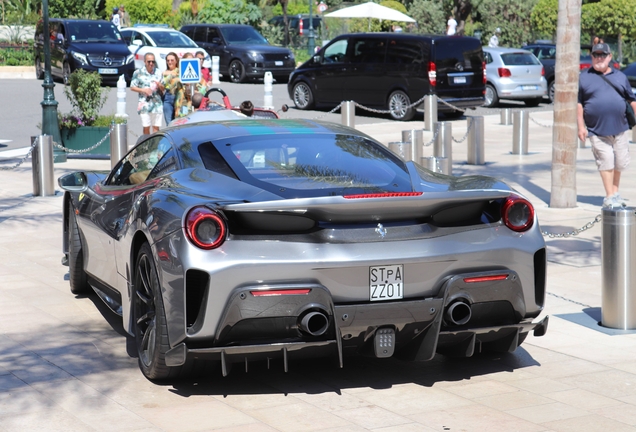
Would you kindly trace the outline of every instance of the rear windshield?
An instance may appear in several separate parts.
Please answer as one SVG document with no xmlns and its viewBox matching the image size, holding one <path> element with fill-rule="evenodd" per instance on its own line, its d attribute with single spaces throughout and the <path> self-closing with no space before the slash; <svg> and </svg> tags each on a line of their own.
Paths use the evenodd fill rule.
<svg viewBox="0 0 636 432">
<path fill-rule="evenodd" d="M 471 38 L 447 38 L 435 40 L 435 60 L 437 71 L 446 69 L 463 70 L 474 70 L 478 71 L 482 69 L 483 54 L 479 40 Z"/>
<path fill-rule="evenodd" d="M 409 175 L 403 162 L 385 148 L 364 138 L 345 135 L 319 134 L 314 135 L 302 134 L 280 134 L 278 135 L 234 138 L 214 143 L 217 150 L 240 180 L 284 196 L 293 197 L 300 197 L 405 191 L 412 191 Z M 220 163 L 211 163 L 202 158 L 207 169 L 217 171 Z"/>
<path fill-rule="evenodd" d="M 537 58 L 533 55 L 529 53 L 502 53 L 501 57 L 504 64 L 509 66 L 524 65 L 539 65 L 541 64 Z"/>
</svg>

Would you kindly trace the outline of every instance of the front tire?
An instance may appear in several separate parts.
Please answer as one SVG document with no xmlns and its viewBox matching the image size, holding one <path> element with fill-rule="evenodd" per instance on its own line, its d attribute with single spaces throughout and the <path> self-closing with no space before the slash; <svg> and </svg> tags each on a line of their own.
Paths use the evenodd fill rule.
<svg viewBox="0 0 636 432">
<path fill-rule="evenodd" d="M 402 121 L 407 121 L 412 119 L 415 114 L 415 110 L 410 106 L 411 102 L 407 94 L 400 90 L 396 90 L 389 96 L 388 103 L 388 108 L 390 112 L 391 117 L 395 120 Z"/>
<path fill-rule="evenodd" d="M 491 85 L 487 83 L 485 93 L 485 99 L 484 106 L 490 108 L 494 107 L 498 104 L 499 100 L 496 89 Z"/>
<path fill-rule="evenodd" d="M 68 217 L 69 221 L 68 230 L 68 240 L 69 250 L 68 257 L 70 290 L 74 294 L 83 294 L 90 292 L 91 288 L 87 280 L 87 275 L 83 268 L 84 262 L 82 241 L 79 231 L 73 206 L 69 201 L 68 208 Z"/>
<path fill-rule="evenodd" d="M 41 80 L 44 78 L 44 69 L 42 65 L 42 63 L 39 56 L 35 58 L 35 67 L 36 79 Z"/>
<path fill-rule="evenodd" d="M 312 91 L 309 85 L 303 81 L 301 81 L 294 85 L 292 94 L 294 103 L 296 107 L 302 110 L 307 110 L 313 108 L 314 104 L 314 99 Z"/>
<path fill-rule="evenodd" d="M 243 83 L 246 77 L 245 68 L 243 64 L 240 60 L 234 60 L 230 63 L 229 70 L 230 81 L 234 83 Z"/>
</svg>

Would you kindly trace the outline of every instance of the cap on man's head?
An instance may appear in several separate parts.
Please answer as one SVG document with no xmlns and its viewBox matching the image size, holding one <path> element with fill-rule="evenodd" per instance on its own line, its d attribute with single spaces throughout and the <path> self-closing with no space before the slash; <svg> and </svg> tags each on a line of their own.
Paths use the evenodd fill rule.
<svg viewBox="0 0 636 432">
<path fill-rule="evenodd" d="M 497 28 L 496 29 L 496 33 L 501 33 L 501 29 L 499 27 Z"/>
<path fill-rule="evenodd" d="M 609 45 L 605 43 L 600 43 L 593 46 L 592 53 L 598 53 L 609 54 L 611 53 Z"/>
</svg>

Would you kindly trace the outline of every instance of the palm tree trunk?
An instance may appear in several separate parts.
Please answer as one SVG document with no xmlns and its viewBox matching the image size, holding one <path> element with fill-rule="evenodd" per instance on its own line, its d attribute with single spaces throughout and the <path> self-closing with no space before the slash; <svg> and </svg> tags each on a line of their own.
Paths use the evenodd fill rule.
<svg viewBox="0 0 636 432">
<path fill-rule="evenodd" d="M 557 28 L 557 53 L 556 51 L 554 118 L 551 187 L 550 207 L 561 208 L 569 208 L 576 207 L 577 201 L 576 180 L 577 130 L 577 108 L 580 54 L 580 36 L 581 0 L 559 0 Z"/>
</svg>

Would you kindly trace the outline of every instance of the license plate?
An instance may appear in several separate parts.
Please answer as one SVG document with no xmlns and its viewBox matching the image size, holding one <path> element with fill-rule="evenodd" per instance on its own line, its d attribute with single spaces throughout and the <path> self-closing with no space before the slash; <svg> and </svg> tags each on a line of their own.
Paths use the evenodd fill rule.
<svg viewBox="0 0 636 432">
<path fill-rule="evenodd" d="M 283 66 L 283 61 L 275 61 L 275 66 Z"/>
<path fill-rule="evenodd" d="M 389 265 L 387 266 L 374 266 L 369 268 L 370 294 L 370 301 L 381 301 L 399 299 L 403 299 L 404 283 L 404 276 L 403 265 Z"/>
<path fill-rule="evenodd" d="M 115 68 L 99 68 L 98 71 L 99 74 L 117 74 L 118 72 L 119 71 Z"/>
<path fill-rule="evenodd" d="M 537 86 L 531 85 L 524 85 L 523 87 L 522 85 L 522 90 L 537 90 Z"/>
<path fill-rule="evenodd" d="M 455 77 L 454 79 L 454 83 L 457 84 L 465 84 L 466 82 L 466 77 L 462 76 L 460 77 Z"/>
</svg>

